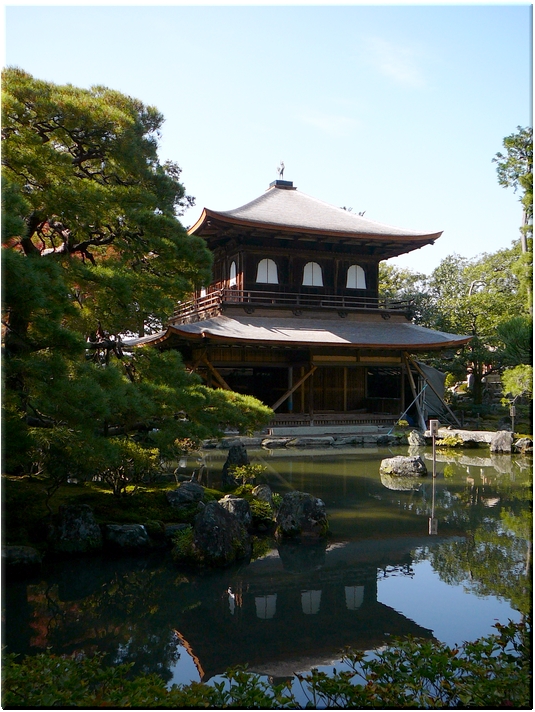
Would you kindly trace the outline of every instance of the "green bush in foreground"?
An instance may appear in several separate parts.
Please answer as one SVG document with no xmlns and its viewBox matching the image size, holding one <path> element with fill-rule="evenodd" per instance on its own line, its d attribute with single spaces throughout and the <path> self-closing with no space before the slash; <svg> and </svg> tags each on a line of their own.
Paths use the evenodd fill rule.
<svg viewBox="0 0 535 712">
<path fill-rule="evenodd" d="M 346 651 L 343 658 L 349 669 L 326 674 L 315 670 L 297 677 L 307 700 L 306 708 L 371 709 L 400 708 L 531 709 L 531 665 L 530 632 L 527 625 L 510 623 L 496 626 L 497 633 L 454 649 L 434 641 L 408 639 L 396 642 L 370 659 L 365 659 L 365 653 Z M 302 709 L 289 684 L 272 685 L 244 669 L 230 670 L 220 682 L 212 684 L 193 683 L 187 686 L 167 687 L 157 675 L 129 676 L 130 664 L 102 668 L 100 656 L 86 659 L 62 658 L 47 653 L 17 661 L 13 654 L 6 657 L 3 670 L 3 709 L 50 708 L 98 708 L 103 707 L 156 709 Z"/>
</svg>

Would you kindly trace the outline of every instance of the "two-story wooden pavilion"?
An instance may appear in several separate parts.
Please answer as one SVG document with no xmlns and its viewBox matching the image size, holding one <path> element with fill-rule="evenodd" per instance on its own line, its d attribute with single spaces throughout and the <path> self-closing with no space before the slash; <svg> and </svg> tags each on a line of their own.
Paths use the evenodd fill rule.
<svg viewBox="0 0 535 712">
<path fill-rule="evenodd" d="M 213 282 L 193 295 L 192 301 L 180 304 L 164 331 L 137 342 L 181 350 L 187 367 L 197 372 L 211 385 L 253 395 L 276 410 L 278 424 L 321 424 L 333 419 L 345 424 L 395 421 L 415 399 L 415 422 L 423 423 L 425 415 L 420 404 L 418 378 L 424 376 L 410 354 L 462 347 L 470 338 L 436 331 L 411 324 L 408 303 L 382 301 L 378 294 L 379 262 L 433 243 L 442 232 L 418 233 L 374 222 L 309 196 L 297 190 L 290 181 L 275 180 L 264 194 L 238 209 L 221 212 L 206 209 L 189 232 L 203 237 L 214 254 Z"/>
</svg>

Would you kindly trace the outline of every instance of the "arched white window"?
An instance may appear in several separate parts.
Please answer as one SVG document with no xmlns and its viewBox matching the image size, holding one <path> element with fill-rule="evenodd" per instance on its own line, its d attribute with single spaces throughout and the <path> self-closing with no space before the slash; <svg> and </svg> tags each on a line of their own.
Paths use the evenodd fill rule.
<svg viewBox="0 0 535 712">
<path fill-rule="evenodd" d="M 323 286 L 322 270 L 320 265 L 315 262 L 310 262 L 305 265 L 304 269 L 303 278 L 303 285 L 308 286 Z"/>
<path fill-rule="evenodd" d="M 258 263 L 256 283 L 278 284 L 278 275 L 276 263 L 271 259 L 263 259 Z"/>
<path fill-rule="evenodd" d="M 347 274 L 347 279 L 346 288 L 357 289 L 366 289 L 366 276 L 363 268 L 359 265 L 353 265 L 348 268 Z"/>
<path fill-rule="evenodd" d="M 200 291 L 200 296 L 201 298 L 206 297 L 207 293 L 206 289 L 204 286 Z"/>
<path fill-rule="evenodd" d="M 229 277 L 229 286 L 231 287 L 236 286 L 237 282 L 237 270 L 236 263 L 237 262 L 233 261 L 230 266 Z"/>
</svg>

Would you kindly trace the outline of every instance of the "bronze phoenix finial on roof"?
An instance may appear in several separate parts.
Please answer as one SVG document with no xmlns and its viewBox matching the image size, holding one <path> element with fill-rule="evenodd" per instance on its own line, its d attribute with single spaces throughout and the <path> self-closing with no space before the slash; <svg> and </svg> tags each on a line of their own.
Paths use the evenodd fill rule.
<svg viewBox="0 0 535 712">
<path fill-rule="evenodd" d="M 277 171 L 280 179 L 282 180 L 285 166 L 283 161 L 281 161 L 279 167 L 277 167 Z"/>
</svg>

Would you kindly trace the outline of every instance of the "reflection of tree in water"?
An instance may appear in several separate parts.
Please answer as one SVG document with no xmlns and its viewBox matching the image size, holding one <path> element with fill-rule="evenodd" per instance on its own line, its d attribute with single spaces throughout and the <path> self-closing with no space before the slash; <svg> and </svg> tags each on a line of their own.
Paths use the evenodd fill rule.
<svg viewBox="0 0 535 712">
<path fill-rule="evenodd" d="M 482 467 L 479 474 L 466 477 L 466 486 L 451 497 L 449 505 L 442 499 L 440 516 L 453 515 L 459 523 L 464 520 L 466 535 L 462 541 L 442 541 L 430 550 L 419 551 L 417 558 L 429 559 L 442 580 L 451 585 L 462 585 L 476 595 L 481 596 L 491 595 L 510 602 L 511 606 L 524 614 L 528 614 L 531 608 L 532 515 L 531 510 L 532 493 L 531 478 L 525 473 L 520 482 L 514 469 L 509 473 L 497 473 Z"/>
<path fill-rule="evenodd" d="M 106 664 L 134 662 L 133 673 L 157 673 L 167 681 L 172 677 L 171 669 L 180 657 L 178 640 L 170 625 L 161 600 L 164 591 L 170 585 L 168 572 L 163 569 L 128 572 L 115 572 L 112 577 L 101 583 L 91 594 L 77 600 L 69 600 L 69 592 L 64 585 L 42 583 L 31 587 L 29 592 L 34 610 L 32 626 L 35 632 L 32 642 L 34 647 L 44 648 L 49 647 L 57 654 L 92 654 L 98 651 L 104 652 Z M 178 575 L 179 583 L 184 579 Z"/>
</svg>

